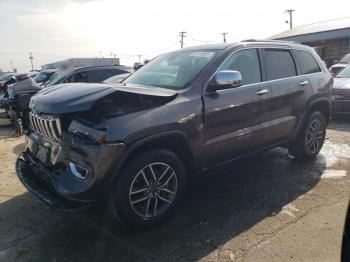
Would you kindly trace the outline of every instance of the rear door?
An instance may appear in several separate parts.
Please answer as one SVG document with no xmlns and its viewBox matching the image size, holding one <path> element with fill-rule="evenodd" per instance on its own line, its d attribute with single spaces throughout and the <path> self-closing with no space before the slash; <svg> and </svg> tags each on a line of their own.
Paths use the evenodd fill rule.
<svg viewBox="0 0 350 262">
<path fill-rule="evenodd" d="M 310 86 L 308 79 L 302 75 L 298 76 L 297 65 L 290 48 L 264 48 L 264 59 L 265 63 L 267 80 L 270 84 L 271 94 L 270 112 L 271 118 L 271 131 L 268 136 L 268 140 L 270 143 L 288 140 L 294 132 L 299 118 L 302 114 L 302 110 L 305 108 L 305 104 L 303 100 L 304 94 L 304 90 Z"/>
<path fill-rule="evenodd" d="M 263 82 L 263 76 L 261 64 L 261 58 L 259 50 L 255 48 L 244 49 L 233 52 L 216 71 L 231 70 L 239 71 L 242 75 L 243 85 L 239 87 L 224 90 L 220 90 L 213 94 L 208 94 L 204 93 L 203 97 L 205 108 L 205 166 L 208 167 L 233 158 L 243 153 L 253 151 L 265 144 L 269 125 L 269 121 L 268 102 L 271 95 L 269 85 Z"/>
</svg>

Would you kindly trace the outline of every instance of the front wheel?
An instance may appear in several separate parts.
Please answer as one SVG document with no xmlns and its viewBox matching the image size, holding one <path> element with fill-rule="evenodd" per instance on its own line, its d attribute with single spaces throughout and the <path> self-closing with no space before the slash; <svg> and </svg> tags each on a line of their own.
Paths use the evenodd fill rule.
<svg viewBox="0 0 350 262">
<path fill-rule="evenodd" d="M 123 170 L 112 195 L 112 207 L 114 212 L 123 223 L 130 227 L 143 228 L 147 228 L 155 226 L 166 220 L 173 212 L 184 193 L 186 186 L 186 174 L 184 166 L 179 158 L 173 153 L 167 150 L 152 150 L 141 155 L 130 161 Z"/>
<path fill-rule="evenodd" d="M 290 147 L 291 152 L 297 159 L 301 160 L 314 159 L 320 151 L 323 145 L 325 139 L 326 131 L 326 121 L 323 115 L 319 111 L 315 111 L 309 116 L 303 129 L 299 135 L 297 140 L 295 144 Z"/>
</svg>

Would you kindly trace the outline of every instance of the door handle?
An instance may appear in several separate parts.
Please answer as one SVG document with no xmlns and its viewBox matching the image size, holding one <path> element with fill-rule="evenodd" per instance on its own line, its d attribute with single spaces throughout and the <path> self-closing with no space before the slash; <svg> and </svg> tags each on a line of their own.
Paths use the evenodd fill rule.
<svg viewBox="0 0 350 262">
<path fill-rule="evenodd" d="M 267 89 L 261 89 L 263 90 L 258 90 L 256 93 L 256 95 L 263 95 L 269 93 L 269 90 Z"/>
<path fill-rule="evenodd" d="M 309 81 L 306 80 L 304 81 L 299 82 L 300 87 L 301 86 L 304 86 L 310 83 L 309 82 Z"/>
</svg>

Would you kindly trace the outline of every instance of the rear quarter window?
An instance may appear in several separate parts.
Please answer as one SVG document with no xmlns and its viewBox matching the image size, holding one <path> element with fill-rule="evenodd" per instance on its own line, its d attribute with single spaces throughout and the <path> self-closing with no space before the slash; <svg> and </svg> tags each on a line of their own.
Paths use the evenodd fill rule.
<svg viewBox="0 0 350 262">
<path fill-rule="evenodd" d="M 289 50 L 279 49 L 265 49 L 265 62 L 266 66 L 267 78 L 269 80 L 273 80 L 291 77 L 296 76 L 296 69 L 294 60 Z"/>
<path fill-rule="evenodd" d="M 319 65 L 312 54 L 310 52 L 301 50 L 293 50 L 293 51 L 298 62 L 301 68 L 302 72 L 302 74 L 309 74 L 314 73 L 321 72 L 321 69 Z"/>
</svg>

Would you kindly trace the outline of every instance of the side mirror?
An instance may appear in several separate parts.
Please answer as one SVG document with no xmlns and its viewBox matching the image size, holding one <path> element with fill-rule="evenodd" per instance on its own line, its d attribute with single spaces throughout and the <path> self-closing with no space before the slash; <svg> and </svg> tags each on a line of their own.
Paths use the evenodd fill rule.
<svg viewBox="0 0 350 262">
<path fill-rule="evenodd" d="M 216 73 L 210 81 L 206 89 L 207 93 L 214 93 L 218 90 L 220 90 L 238 87 L 242 85 L 242 77 L 240 72 L 239 71 L 225 70 L 224 71 L 220 71 Z"/>
</svg>

